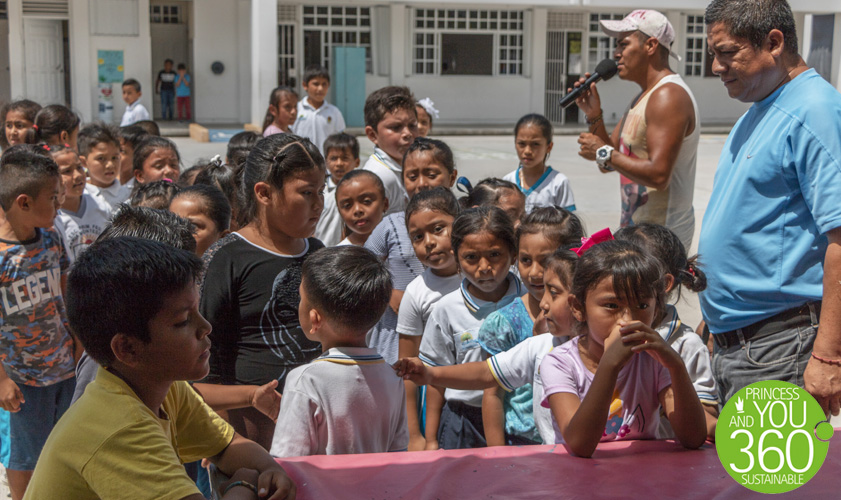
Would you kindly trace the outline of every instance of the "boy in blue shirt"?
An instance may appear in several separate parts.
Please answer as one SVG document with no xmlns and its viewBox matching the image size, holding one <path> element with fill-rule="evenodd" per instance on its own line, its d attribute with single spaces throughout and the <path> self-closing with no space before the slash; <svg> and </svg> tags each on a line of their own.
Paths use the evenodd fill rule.
<svg viewBox="0 0 841 500">
<path fill-rule="evenodd" d="M 175 88 L 175 94 L 177 99 L 178 115 L 178 121 L 191 120 L 191 79 L 186 70 L 186 66 L 181 62 L 177 67 L 178 76 L 176 77 Z"/>
</svg>

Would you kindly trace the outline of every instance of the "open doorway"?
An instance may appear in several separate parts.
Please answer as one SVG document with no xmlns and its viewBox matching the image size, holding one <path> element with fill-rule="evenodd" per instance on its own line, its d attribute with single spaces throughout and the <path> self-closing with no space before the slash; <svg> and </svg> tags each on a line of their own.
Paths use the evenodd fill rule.
<svg viewBox="0 0 841 500">
<path fill-rule="evenodd" d="M 150 24 L 152 67 L 153 82 L 157 82 L 160 71 L 164 70 L 165 61 L 169 59 L 173 61 L 172 71 L 177 72 L 178 64 L 185 64 L 187 73 L 192 77 L 194 73 L 192 66 L 192 34 L 190 28 L 193 2 L 172 0 L 150 0 Z M 162 94 L 157 91 L 159 86 L 155 83 L 155 91 L 153 99 L 153 119 L 160 120 L 165 119 L 163 112 Z M 171 117 L 177 121 L 179 117 L 176 100 L 173 96 L 171 116 L 168 112 L 167 120 Z M 195 102 L 194 86 L 190 85 L 191 109 Z M 194 116 L 192 108 L 188 116 Z M 162 80 L 168 80 L 165 75 Z"/>
<path fill-rule="evenodd" d="M 574 103 L 565 109 L 561 108 L 558 103 L 559 98 L 566 94 L 566 89 L 572 85 L 583 73 L 582 48 L 582 30 L 548 30 L 547 36 L 546 76 L 545 99 L 545 115 L 554 123 L 563 125 L 578 123 L 579 119 L 579 109 Z"/>
</svg>

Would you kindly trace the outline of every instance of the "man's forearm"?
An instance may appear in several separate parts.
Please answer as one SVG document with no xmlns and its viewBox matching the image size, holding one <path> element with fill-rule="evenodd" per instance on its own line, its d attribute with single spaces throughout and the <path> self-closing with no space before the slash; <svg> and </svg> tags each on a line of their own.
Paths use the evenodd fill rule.
<svg viewBox="0 0 841 500">
<path fill-rule="evenodd" d="M 821 309 L 820 324 L 814 345 L 813 352 L 817 355 L 831 359 L 841 359 L 841 227 L 829 232 L 829 242 L 824 261 L 823 296 Z"/>
</svg>

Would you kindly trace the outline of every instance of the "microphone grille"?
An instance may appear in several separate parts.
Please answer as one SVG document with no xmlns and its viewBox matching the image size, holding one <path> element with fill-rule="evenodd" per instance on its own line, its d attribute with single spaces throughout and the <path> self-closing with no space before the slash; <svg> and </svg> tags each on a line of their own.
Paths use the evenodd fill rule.
<svg viewBox="0 0 841 500">
<path fill-rule="evenodd" d="M 599 74 L 603 80 L 607 80 L 611 78 L 616 74 L 618 69 L 615 60 L 611 59 L 604 59 L 597 65 L 594 72 Z"/>
</svg>

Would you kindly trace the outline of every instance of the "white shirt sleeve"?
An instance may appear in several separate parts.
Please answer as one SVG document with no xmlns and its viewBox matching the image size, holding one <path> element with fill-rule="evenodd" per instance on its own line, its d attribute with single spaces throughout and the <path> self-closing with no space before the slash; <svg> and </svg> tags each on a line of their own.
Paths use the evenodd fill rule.
<svg viewBox="0 0 841 500">
<path fill-rule="evenodd" d="M 305 393 L 295 390 L 291 390 L 287 387 L 284 391 L 276 426 L 270 450 L 271 456 L 280 458 L 313 455 L 318 453 L 320 429 L 323 425 L 323 413 L 318 403 Z"/>
</svg>

